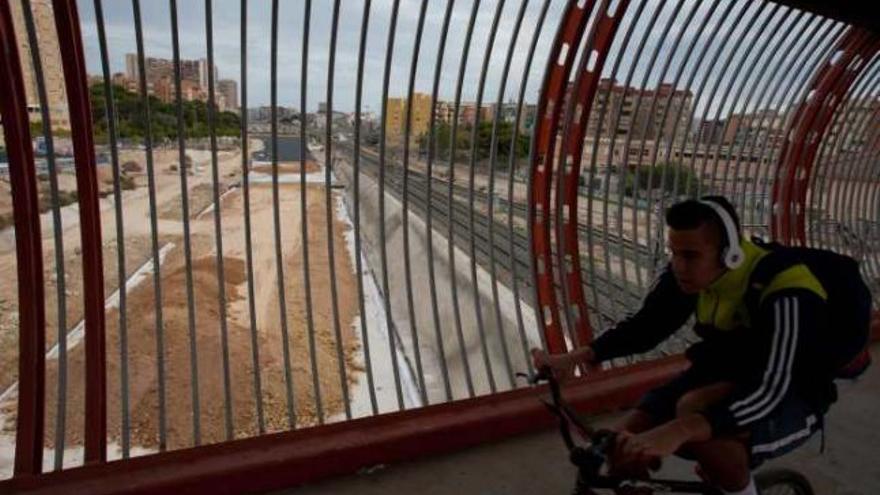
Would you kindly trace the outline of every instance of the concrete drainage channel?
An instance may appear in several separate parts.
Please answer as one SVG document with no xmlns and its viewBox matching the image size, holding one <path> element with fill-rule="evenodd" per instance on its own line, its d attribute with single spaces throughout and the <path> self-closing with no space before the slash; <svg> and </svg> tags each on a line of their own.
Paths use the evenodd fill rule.
<svg viewBox="0 0 880 495">
<path fill-rule="evenodd" d="M 459 295 L 458 310 L 464 342 L 457 340 L 455 321 L 456 317 L 452 297 L 447 238 L 435 229 L 432 235 L 433 249 L 434 279 L 430 279 L 425 219 L 410 210 L 408 216 L 409 230 L 409 255 L 412 290 L 415 300 L 412 319 L 408 308 L 404 253 L 402 205 L 389 188 L 385 188 L 386 214 L 383 223 L 380 218 L 378 203 L 378 181 L 368 174 L 361 173 L 359 178 L 361 227 L 363 254 L 375 276 L 381 271 L 380 230 L 384 224 L 388 265 L 387 269 L 391 311 L 398 339 L 402 344 L 413 376 L 417 379 L 415 344 L 417 338 L 424 378 L 427 403 L 432 404 L 447 401 L 442 367 L 445 360 L 453 400 L 469 397 L 467 374 L 471 374 L 474 394 L 490 393 L 490 379 L 486 369 L 491 369 L 497 390 L 504 390 L 516 386 L 506 377 L 507 369 L 501 339 L 505 339 L 513 372 L 527 370 L 526 358 L 521 351 L 523 343 L 517 333 L 513 293 L 503 283 L 498 285 L 498 301 L 501 308 L 502 322 L 495 321 L 490 273 L 477 264 L 477 283 L 486 332 L 488 356 L 482 352 L 470 271 L 470 258 L 459 246 L 454 247 L 455 281 Z M 351 163 L 339 158 L 335 163 L 335 171 L 346 186 L 345 200 L 349 215 L 353 217 L 354 195 Z M 541 345 L 533 309 L 521 301 L 527 347 Z M 440 353 L 430 298 L 429 284 L 434 284 L 438 298 L 439 324 L 444 354 Z"/>
</svg>

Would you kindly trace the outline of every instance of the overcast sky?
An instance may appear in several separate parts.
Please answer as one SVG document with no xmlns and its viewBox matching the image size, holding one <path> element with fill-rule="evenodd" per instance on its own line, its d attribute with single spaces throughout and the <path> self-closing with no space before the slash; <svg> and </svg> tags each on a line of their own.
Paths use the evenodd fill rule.
<svg viewBox="0 0 880 495">
<path fill-rule="evenodd" d="M 732 94 L 722 98 L 732 77 L 757 82 L 764 72 L 749 67 L 774 66 L 797 53 L 770 50 L 778 40 L 806 24 L 808 17 L 787 16 L 788 9 L 771 3 L 685 0 L 681 3 L 631 0 L 602 75 L 610 76 L 627 30 L 632 26 L 633 33 L 615 78 L 634 86 L 654 87 L 661 78 L 666 82 L 674 81 L 691 41 L 698 39 L 677 86 L 683 88 L 703 46 L 711 44 L 704 58 L 717 63 L 701 65 L 690 88 L 695 91 L 705 79 L 704 97 L 696 103 L 701 111 L 711 99 L 710 118 L 720 105 L 729 108 L 736 100 L 745 103 L 746 95 Z M 492 47 L 483 100 L 487 103 L 496 102 L 506 53 L 514 42 L 514 56 L 503 100 L 516 99 L 523 75 L 526 58 L 545 0 L 452 0 L 454 5 L 441 74 L 440 99 L 453 100 L 468 26 L 475 1 L 477 14 L 473 38 L 467 60 L 462 100 L 476 100 L 479 79 L 498 2 L 503 1 L 498 32 Z M 299 108 L 305 0 L 280 0 L 278 42 L 278 104 Z M 334 108 L 343 111 L 354 110 L 359 40 L 364 18 L 364 0 L 341 0 L 333 92 Z M 271 0 L 248 1 L 247 79 L 249 108 L 270 103 Z M 332 11 L 332 0 L 311 1 L 307 81 L 307 109 L 313 110 L 326 99 Z M 373 0 L 370 11 L 364 74 L 364 110 L 379 111 L 393 0 Z M 240 81 L 241 0 L 215 0 L 213 18 L 215 58 L 221 77 Z M 391 68 L 389 96 L 401 96 L 406 93 L 422 0 L 400 0 Z M 124 72 L 124 55 L 136 49 L 131 1 L 125 0 L 103 0 L 112 72 Z M 427 6 L 424 31 L 416 74 L 415 90 L 430 94 L 447 0 L 426 0 Z M 146 56 L 172 58 L 169 1 L 141 0 Z M 182 59 L 206 58 L 205 1 L 180 0 L 177 5 Z M 549 53 L 566 1 L 550 0 L 548 14 L 539 34 L 535 59 L 528 75 L 527 100 L 536 101 Z M 93 0 L 79 0 L 89 73 L 101 74 Z M 515 33 L 515 19 L 525 1 L 525 14 L 521 29 Z M 734 42 L 722 38 L 729 31 Z"/>
</svg>

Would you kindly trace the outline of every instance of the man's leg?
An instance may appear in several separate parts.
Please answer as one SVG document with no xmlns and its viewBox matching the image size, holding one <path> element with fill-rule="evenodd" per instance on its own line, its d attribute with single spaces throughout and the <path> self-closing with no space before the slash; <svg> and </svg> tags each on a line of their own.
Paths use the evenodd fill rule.
<svg viewBox="0 0 880 495">
<path fill-rule="evenodd" d="M 711 385 L 707 385 L 707 375 L 694 368 L 690 368 L 674 378 L 669 382 L 648 392 L 640 401 L 637 407 L 624 415 L 612 423 L 608 428 L 624 435 L 641 433 L 673 419 L 676 415 L 677 406 L 682 397 Z M 647 477 L 647 467 L 642 463 L 621 462 L 623 459 L 621 450 L 622 442 L 618 442 L 610 457 L 610 464 L 612 473 L 628 477 Z"/>
<path fill-rule="evenodd" d="M 749 431 L 735 436 L 720 437 L 704 442 L 686 444 L 681 450 L 683 455 L 697 461 L 710 482 L 727 493 L 756 493 L 752 484 L 751 469 L 768 459 L 782 455 L 802 445 L 821 425 L 821 415 L 795 394 L 788 394 L 769 416 L 749 426 Z M 679 406 L 678 414 L 687 414 L 699 411 L 699 401 L 711 399 L 714 394 L 723 392 L 723 385 L 706 387 L 705 395 L 683 396 Z"/>
<path fill-rule="evenodd" d="M 718 387 L 727 383 L 714 381 L 709 377 L 708 373 L 692 367 L 686 370 L 669 382 L 648 392 L 640 401 L 637 407 L 612 423 L 609 429 L 620 432 L 640 433 L 675 418 L 683 400 L 691 407 L 705 406 L 723 398 L 722 394 L 726 394 L 728 390 Z"/>
<path fill-rule="evenodd" d="M 612 431 L 625 434 L 636 434 L 649 430 L 657 425 L 657 420 L 649 413 L 639 409 L 634 409 L 629 411 L 609 426 Z M 649 477 L 648 468 L 643 464 L 626 464 L 620 462 L 622 453 L 618 448 L 621 442 L 618 442 L 612 452 L 609 460 L 610 474 L 627 478 L 635 478 L 644 479 Z M 645 495 L 652 491 L 627 487 L 618 489 L 614 492 L 618 495 Z"/>
<path fill-rule="evenodd" d="M 732 437 L 722 437 L 699 443 L 687 444 L 682 450 L 683 456 L 696 460 L 709 482 L 727 492 L 736 493 L 746 489 L 751 482 L 747 444 L 744 438 Z M 681 417 L 699 412 L 729 396 L 735 386 L 729 382 L 718 382 L 689 392 L 683 395 L 676 404 L 676 415 Z"/>
<path fill-rule="evenodd" d="M 729 493 L 736 493 L 745 490 L 751 482 L 751 472 L 749 466 L 749 457 L 746 443 L 743 439 L 735 437 L 721 437 L 704 442 L 687 444 L 685 448 L 688 454 L 696 459 L 710 483 Z"/>
</svg>

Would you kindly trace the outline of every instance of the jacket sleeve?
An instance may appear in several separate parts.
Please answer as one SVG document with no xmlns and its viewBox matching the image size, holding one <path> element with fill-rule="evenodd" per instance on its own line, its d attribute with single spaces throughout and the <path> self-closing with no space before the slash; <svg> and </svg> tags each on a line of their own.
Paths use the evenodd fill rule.
<svg viewBox="0 0 880 495">
<path fill-rule="evenodd" d="M 710 407 L 703 413 L 711 425 L 714 435 L 737 432 L 771 414 L 798 381 L 797 377 L 811 374 L 810 368 L 818 366 L 817 344 L 826 314 L 825 300 L 815 293 L 804 289 L 780 291 L 767 298 L 759 307 L 757 324 L 752 327 L 756 332 L 749 348 L 755 354 L 742 356 L 742 375 L 750 378 L 736 388 L 731 397 Z"/>
<path fill-rule="evenodd" d="M 667 266 L 654 283 L 638 311 L 623 320 L 597 338 L 591 345 L 595 355 L 594 362 L 598 363 L 610 359 L 649 351 L 680 328 L 695 310 L 696 302 L 696 295 L 688 295 L 681 291 L 669 266 Z"/>
</svg>

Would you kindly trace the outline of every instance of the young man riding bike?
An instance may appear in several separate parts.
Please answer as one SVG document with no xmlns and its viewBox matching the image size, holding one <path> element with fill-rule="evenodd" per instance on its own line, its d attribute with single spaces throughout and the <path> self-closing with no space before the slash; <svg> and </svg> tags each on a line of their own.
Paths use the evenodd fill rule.
<svg viewBox="0 0 880 495">
<path fill-rule="evenodd" d="M 620 432 L 613 464 L 643 466 L 646 461 L 678 452 L 696 460 L 707 480 L 728 494 L 757 495 L 750 471 L 763 461 L 790 451 L 807 440 L 822 424 L 822 417 L 837 397 L 834 379 L 840 365 L 827 360 L 827 343 L 830 324 L 826 288 L 804 263 L 794 263 L 774 275 L 767 284 L 756 284 L 752 275 L 761 260 L 772 251 L 766 246 L 741 238 L 737 216 L 731 204 L 723 197 L 709 196 L 696 200 L 688 200 L 672 206 L 666 214 L 671 261 L 650 290 L 640 310 L 597 338 L 592 344 L 558 356 L 532 350 L 536 366 L 549 366 L 560 376 L 570 375 L 577 363 L 597 364 L 614 358 L 649 351 L 695 316 L 694 332 L 702 339 L 685 351 L 691 366 L 667 384 L 646 394 L 636 407 L 611 428 Z"/>
</svg>

